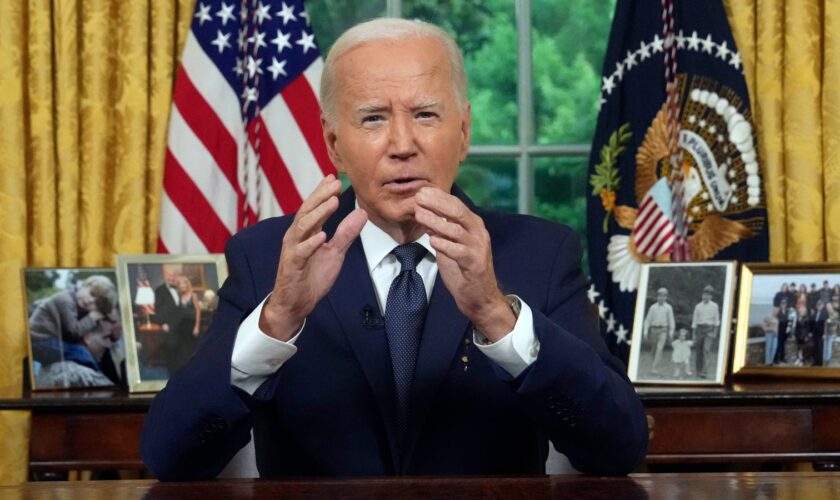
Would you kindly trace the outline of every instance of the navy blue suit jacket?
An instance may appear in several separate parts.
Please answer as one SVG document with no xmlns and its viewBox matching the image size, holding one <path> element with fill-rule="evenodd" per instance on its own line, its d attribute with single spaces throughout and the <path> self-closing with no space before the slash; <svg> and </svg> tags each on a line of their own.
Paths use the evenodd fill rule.
<svg viewBox="0 0 840 500">
<path fill-rule="evenodd" d="M 361 243 L 358 239 L 352 244 L 335 285 L 309 316 L 296 344 L 299 351 L 251 396 L 230 385 L 231 353 L 239 323 L 272 291 L 283 236 L 293 220 L 291 215 L 267 220 L 234 236 L 225 249 L 230 275 L 219 293 L 219 308 L 205 339 L 190 362 L 173 376 L 154 401 L 146 419 L 142 437 L 142 452 L 146 465 L 163 481 L 214 477 L 254 433 L 258 468 L 262 476 L 367 475 L 414 474 L 523 474 L 544 472 L 548 439 L 583 473 L 627 474 L 642 462 L 647 446 L 648 430 L 643 408 L 620 363 L 608 351 L 599 333 L 596 317 L 586 295 L 587 282 L 580 269 L 580 240 L 569 228 L 533 217 L 478 209 L 456 188 L 452 190 L 482 217 L 491 237 L 496 275 L 503 292 L 517 294 L 532 308 L 535 333 L 540 343 L 538 359 L 515 380 L 472 345 L 471 327 L 439 277 L 430 298 L 416 369 L 407 435 L 400 441 L 396 431 L 395 392 L 388 346 Z M 341 195 L 339 209 L 324 227 L 331 237 L 341 219 L 355 207 L 351 188 Z"/>
</svg>

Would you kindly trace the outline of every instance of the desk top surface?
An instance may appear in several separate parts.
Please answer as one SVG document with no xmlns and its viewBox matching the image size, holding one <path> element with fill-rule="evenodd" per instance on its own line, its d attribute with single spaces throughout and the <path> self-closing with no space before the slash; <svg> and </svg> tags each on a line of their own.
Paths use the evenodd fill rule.
<svg viewBox="0 0 840 500">
<path fill-rule="evenodd" d="M 619 478 L 600 478 L 584 476 L 552 476 L 509 478 L 487 477 L 465 478 L 392 478 L 301 480 L 272 481 L 266 480 L 224 480 L 188 483 L 160 483 L 153 481 L 107 481 L 27 483 L 19 486 L 0 487 L 0 497 L 68 499 L 108 498 L 133 499 L 197 499 L 206 500 L 218 498 L 393 498 L 433 500 L 439 498 L 617 498 L 635 499 L 682 498 L 738 499 L 743 498 L 789 499 L 800 498 L 812 500 L 840 498 L 840 473 L 741 473 L 737 474 L 642 474 Z"/>
</svg>

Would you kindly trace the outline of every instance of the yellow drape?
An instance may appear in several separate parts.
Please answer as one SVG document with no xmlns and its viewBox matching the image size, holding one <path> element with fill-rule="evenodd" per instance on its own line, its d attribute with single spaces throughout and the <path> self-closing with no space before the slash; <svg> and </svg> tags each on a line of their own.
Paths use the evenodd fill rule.
<svg viewBox="0 0 840 500">
<path fill-rule="evenodd" d="M 725 0 L 726 6 L 735 39 L 742 56 L 759 137 L 759 150 L 766 191 L 770 229 L 770 253 L 772 262 L 840 262 L 840 0 Z"/>
<path fill-rule="evenodd" d="M 113 254 L 155 251 L 166 130 L 174 72 L 191 19 L 194 0 L 3 0 L 0 4 L 0 281 L 0 398 L 20 396 L 22 385 L 22 363 L 26 350 L 25 323 L 20 269 L 26 266 L 114 266 Z M 27 476 L 29 412 L 0 412 L 0 484 L 24 481 Z"/>
</svg>

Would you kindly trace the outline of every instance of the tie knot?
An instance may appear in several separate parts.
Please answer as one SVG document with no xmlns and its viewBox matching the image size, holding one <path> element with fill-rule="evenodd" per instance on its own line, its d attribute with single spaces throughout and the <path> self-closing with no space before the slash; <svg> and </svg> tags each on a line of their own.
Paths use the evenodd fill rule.
<svg viewBox="0 0 840 500">
<path fill-rule="evenodd" d="M 414 270 L 419 262 L 421 261 L 428 251 L 420 243 L 411 243 L 397 246 L 391 252 L 396 258 L 401 265 L 401 272 Z"/>
</svg>

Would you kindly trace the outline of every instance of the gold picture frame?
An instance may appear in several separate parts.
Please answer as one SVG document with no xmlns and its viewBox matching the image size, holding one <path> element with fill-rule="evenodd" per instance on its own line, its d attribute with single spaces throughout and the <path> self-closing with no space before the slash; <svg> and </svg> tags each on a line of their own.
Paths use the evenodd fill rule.
<svg viewBox="0 0 840 500">
<path fill-rule="evenodd" d="M 162 390 L 170 375 L 190 358 L 204 334 L 216 310 L 218 299 L 216 294 L 227 276 L 226 262 L 223 254 L 189 255 L 136 254 L 132 255 L 117 255 L 116 260 L 122 318 L 126 341 L 126 362 L 129 392 L 152 392 Z"/>
<path fill-rule="evenodd" d="M 787 264 L 745 263 L 742 267 L 733 369 L 733 375 L 740 376 L 758 375 L 784 377 L 828 378 L 840 377 L 840 264 Z M 796 291 L 790 291 L 792 282 Z"/>
<path fill-rule="evenodd" d="M 737 272 L 737 263 L 733 261 L 704 261 L 679 263 L 648 263 L 642 265 L 635 312 L 628 368 L 628 376 L 635 385 L 722 386 L 726 377 Z"/>
</svg>

